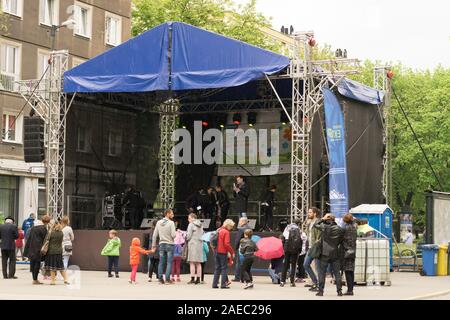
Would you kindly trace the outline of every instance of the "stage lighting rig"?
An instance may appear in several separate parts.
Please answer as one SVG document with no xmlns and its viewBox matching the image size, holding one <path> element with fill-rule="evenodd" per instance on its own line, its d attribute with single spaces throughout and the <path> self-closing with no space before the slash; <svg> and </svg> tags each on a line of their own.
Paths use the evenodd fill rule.
<svg viewBox="0 0 450 320">
<path fill-rule="evenodd" d="M 249 127 L 253 127 L 256 124 L 257 114 L 256 112 L 250 112 L 248 113 L 247 114 L 247 122 L 249 126 Z"/>
<path fill-rule="evenodd" d="M 282 125 L 286 125 L 289 121 L 289 119 L 283 109 L 280 113 L 280 121 Z"/>
<path fill-rule="evenodd" d="M 242 120 L 241 114 L 237 113 L 236 113 L 234 114 L 233 115 L 233 119 L 232 117 L 233 123 L 233 124 L 238 125 L 240 125 Z"/>
</svg>

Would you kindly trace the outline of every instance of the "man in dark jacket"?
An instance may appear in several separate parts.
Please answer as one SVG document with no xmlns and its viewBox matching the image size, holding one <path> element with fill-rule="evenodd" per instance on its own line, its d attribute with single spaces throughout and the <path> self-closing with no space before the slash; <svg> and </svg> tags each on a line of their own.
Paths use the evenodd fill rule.
<svg viewBox="0 0 450 320">
<path fill-rule="evenodd" d="M 227 193 L 223 190 L 221 185 L 217 185 L 215 188 L 215 194 L 217 209 L 216 211 L 218 216 L 216 220 L 220 219 L 220 223 L 222 226 L 223 222 L 227 219 L 228 212 L 230 205 L 230 204 Z"/>
<path fill-rule="evenodd" d="M 25 235 L 27 234 L 28 230 L 32 228 L 34 225 L 35 218 L 35 214 L 33 213 L 31 213 L 27 219 L 23 221 L 22 228 L 23 231 Z"/>
<path fill-rule="evenodd" d="M 15 244 L 15 240 L 18 239 L 19 235 L 17 226 L 14 223 L 14 219 L 11 217 L 7 217 L 4 224 L 0 226 L 0 232 L 1 246 L 0 244 L 2 259 L 2 270 L 4 279 L 18 279 L 15 275 L 16 263 L 16 257 L 15 250 L 16 252 Z M 9 274 L 8 271 L 8 265 L 9 267 Z"/>
<path fill-rule="evenodd" d="M 319 279 L 319 292 L 315 295 L 319 296 L 323 296 L 327 266 L 330 265 L 335 278 L 338 296 L 342 296 L 342 285 L 340 271 L 340 261 L 339 248 L 343 241 L 344 234 L 344 230 L 336 224 L 334 215 L 326 214 L 321 221 L 314 225 L 314 227 L 322 231 L 321 236 L 322 245 L 320 258 Z"/>
<path fill-rule="evenodd" d="M 267 230 L 272 233 L 273 227 L 273 218 L 274 198 L 276 190 L 276 186 L 272 185 L 267 191 L 265 195 L 261 204 L 261 208 L 263 212 L 265 218 L 264 221 L 264 226 L 263 226 L 261 231 Z"/>
<path fill-rule="evenodd" d="M 240 244 L 241 239 L 243 239 L 245 230 L 247 229 L 251 229 L 250 225 L 248 224 L 248 220 L 246 217 L 242 217 L 239 221 L 234 245 L 234 249 L 237 251 L 239 250 Z M 235 257 L 236 261 L 235 262 L 235 275 L 234 279 L 231 280 L 234 282 L 239 282 L 242 280 L 240 276 L 241 272 L 240 273 L 242 261 L 240 261 L 239 254 L 236 254 Z"/>
<path fill-rule="evenodd" d="M 249 194 L 249 189 L 242 176 L 238 176 L 237 178 L 236 176 L 236 183 L 235 183 L 233 188 L 233 192 L 235 199 L 235 209 L 238 214 L 242 217 L 243 217 L 247 215 L 247 205 Z"/>
<path fill-rule="evenodd" d="M 50 217 L 45 215 L 42 219 L 42 224 L 36 225 L 30 229 L 27 238 L 25 245 L 24 252 L 24 256 L 28 257 L 30 261 L 30 270 L 32 274 L 33 282 L 31 282 L 35 285 L 43 284 L 38 281 L 38 277 L 40 268 L 40 264 L 42 259 L 41 253 L 41 249 L 44 243 L 45 238 L 47 234 L 48 224 L 50 221 Z"/>
</svg>

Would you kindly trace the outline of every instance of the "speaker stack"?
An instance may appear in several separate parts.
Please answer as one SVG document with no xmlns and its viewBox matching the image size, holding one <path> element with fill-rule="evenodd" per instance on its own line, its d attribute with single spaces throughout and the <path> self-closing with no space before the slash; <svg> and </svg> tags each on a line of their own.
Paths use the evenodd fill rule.
<svg viewBox="0 0 450 320">
<path fill-rule="evenodd" d="M 24 117 L 24 139 L 23 143 L 24 149 L 24 159 L 26 163 L 35 162 L 40 162 L 44 161 L 45 157 L 44 138 L 44 132 L 45 124 L 43 120 L 39 117 Z"/>
</svg>

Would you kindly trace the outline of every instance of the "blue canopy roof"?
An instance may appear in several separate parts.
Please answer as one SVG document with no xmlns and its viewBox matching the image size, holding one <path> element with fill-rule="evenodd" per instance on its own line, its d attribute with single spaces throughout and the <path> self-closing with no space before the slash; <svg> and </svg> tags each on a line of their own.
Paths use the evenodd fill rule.
<svg viewBox="0 0 450 320">
<path fill-rule="evenodd" d="M 340 81 L 338 85 L 338 92 L 342 95 L 346 97 L 366 103 L 371 104 L 381 104 L 383 100 L 384 96 L 384 92 L 376 90 L 377 89 L 372 88 L 353 80 L 345 78 Z"/>
<path fill-rule="evenodd" d="M 152 29 L 64 73 L 64 91 L 92 93 L 97 92 L 145 92 L 161 90 L 176 90 L 221 88 L 238 86 L 262 77 L 266 74 L 272 74 L 280 71 L 289 65 L 289 58 L 275 53 L 180 22 L 167 22 Z"/>
</svg>

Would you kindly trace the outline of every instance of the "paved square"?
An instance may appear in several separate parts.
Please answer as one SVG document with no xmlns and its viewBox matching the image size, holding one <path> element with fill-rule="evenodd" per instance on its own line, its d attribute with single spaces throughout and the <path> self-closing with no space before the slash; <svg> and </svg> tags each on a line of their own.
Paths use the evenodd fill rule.
<svg viewBox="0 0 450 320">
<path fill-rule="evenodd" d="M 205 275 L 206 285 L 188 285 L 189 275 L 182 275 L 182 282 L 171 285 L 161 285 L 156 282 L 148 283 L 146 274 L 138 273 L 136 286 L 128 284 L 129 272 L 122 272 L 119 278 L 107 278 L 106 272 L 82 271 L 78 274 L 73 274 L 74 278 L 80 280 L 78 285 L 66 286 L 59 280 L 56 286 L 48 285 L 49 281 L 45 281 L 45 285 L 36 286 L 31 285 L 31 275 L 28 271 L 27 266 L 18 266 L 17 280 L 8 280 L 0 279 L 0 299 L 131 299 L 169 299 L 184 300 L 189 299 L 212 300 L 244 300 L 259 299 L 263 300 L 286 299 L 306 300 L 311 299 L 332 299 L 349 300 L 360 299 L 375 300 L 386 299 L 390 300 L 399 299 L 439 299 L 450 300 L 450 276 L 442 277 L 423 277 L 416 273 L 391 273 L 391 286 L 372 287 L 368 286 L 355 286 L 355 297 L 337 297 L 335 287 L 328 282 L 326 285 L 324 297 L 318 298 L 300 283 L 294 288 L 287 286 L 283 288 L 272 284 L 270 278 L 266 276 L 255 276 L 255 289 L 243 290 L 241 283 L 233 283 L 230 290 L 211 289 L 212 275 Z"/>
</svg>

